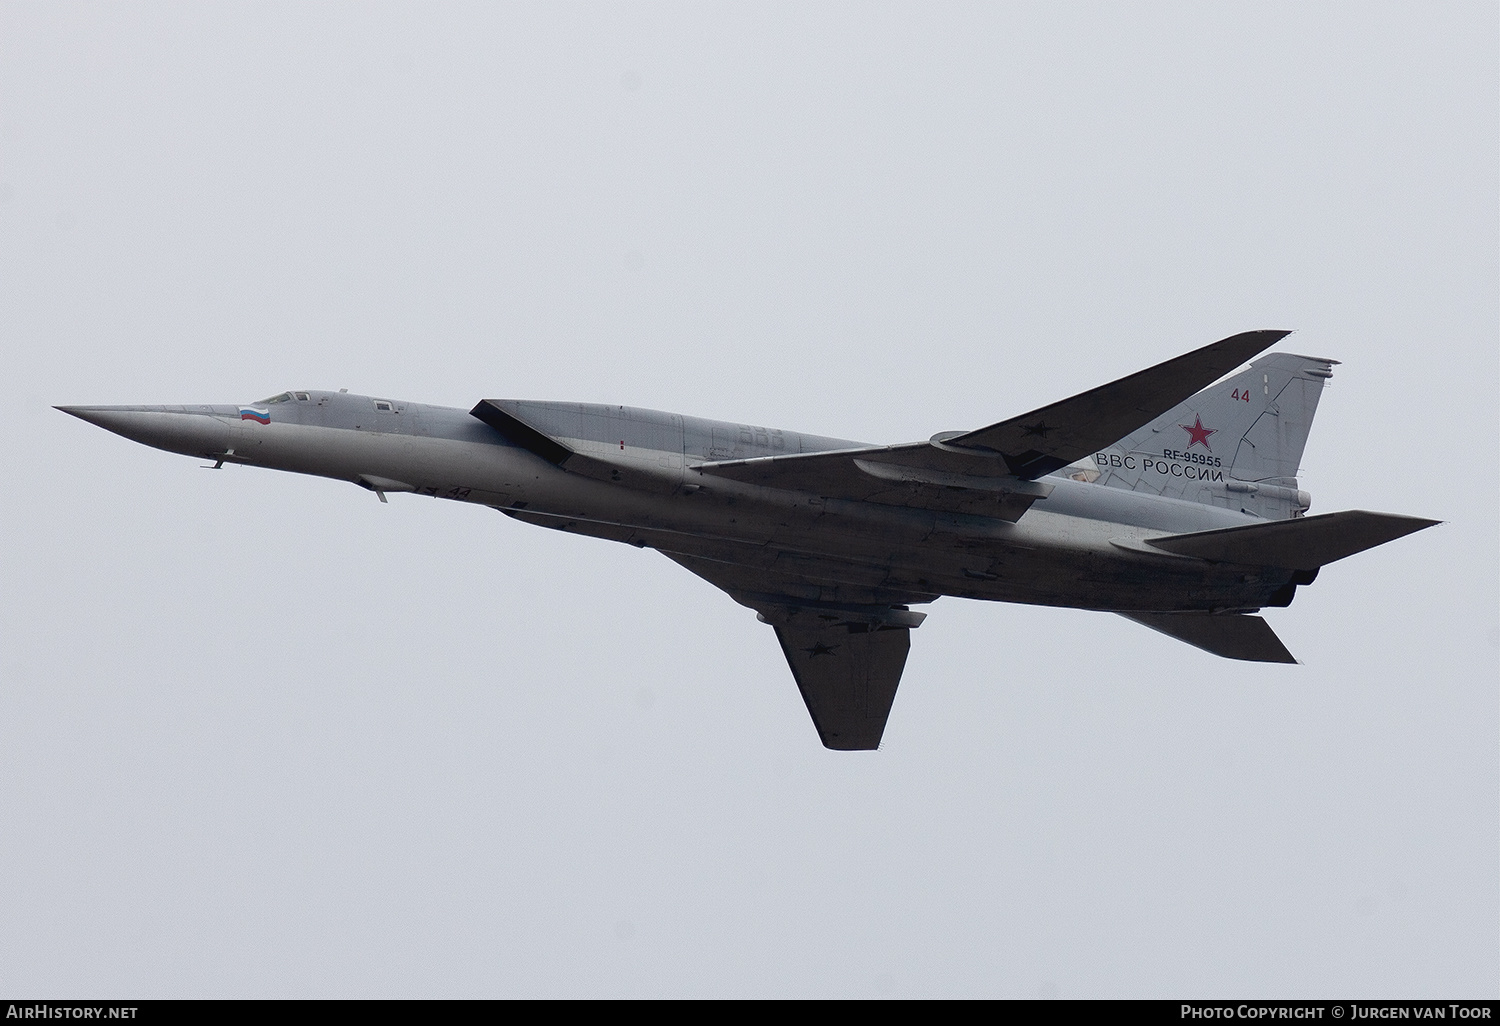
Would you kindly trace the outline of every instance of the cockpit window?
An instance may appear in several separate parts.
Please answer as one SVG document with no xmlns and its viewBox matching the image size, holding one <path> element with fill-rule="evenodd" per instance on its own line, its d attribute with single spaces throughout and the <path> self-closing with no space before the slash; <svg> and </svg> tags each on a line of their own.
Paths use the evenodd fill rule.
<svg viewBox="0 0 1500 1026">
<path fill-rule="evenodd" d="M 263 400 L 257 405 L 270 405 L 284 402 L 291 401 L 292 397 L 290 393 L 283 393 Z"/>
<path fill-rule="evenodd" d="M 295 392 L 295 398 L 299 401 L 310 401 L 310 395 L 306 392 Z"/>
<path fill-rule="evenodd" d="M 376 399 L 374 402 L 375 409 L 380 412 L 393 412 L 393 404 L 389 401 Z"/>
</svg>

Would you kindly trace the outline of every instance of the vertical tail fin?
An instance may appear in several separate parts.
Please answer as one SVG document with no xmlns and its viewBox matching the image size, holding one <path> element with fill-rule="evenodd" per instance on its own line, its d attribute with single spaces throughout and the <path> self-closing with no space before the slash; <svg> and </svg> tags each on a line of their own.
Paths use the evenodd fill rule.
<svg viewBox="0 0 1500 1026">
<path fill-rule="evenodd" d="M 1201 391 L 1177 407 L 1094 457 L 1100 484 L 1242 510 L 1269 519 L 1286 519 L 1303 514 L 1311 499 L 1298 489 L 1297 472 L 1325 381 L 1337 361 L 1276 352 L 1253 362 L 1249 369 Z"/>
</svg>

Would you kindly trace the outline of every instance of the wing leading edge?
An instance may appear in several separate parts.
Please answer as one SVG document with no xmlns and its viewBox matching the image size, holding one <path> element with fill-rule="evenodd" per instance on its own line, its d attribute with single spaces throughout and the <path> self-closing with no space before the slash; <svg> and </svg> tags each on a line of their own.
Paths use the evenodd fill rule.
<svg viewBox="0 0 1500 1026">
<path fill-rule="evenodd" d="M 697 464 L 700 473 L 749 483 L 808 491 L 827 497 L 880 502 L 954 512 L 975 512 L 1015 521 L 1038 499 L 1046 496 L 1049 486 L 1036 479 L 1120 441 L 1285 337 L 1289 331 L 1262 330 L 1235 335 L 1137 373 L 1023 415 L 974 431 L 940 433 L 927 442 Z"/>
<path fill-rule="evenodd" d="M 1136 431 L 1290 334 L 1283 330 L 1259 330 L 1238 334 L 1107 384 L 991 426 L 942 438 L 944 445 L 989 450 L 1002 457 L 1014 475 L 1031 479 L 1048 474 L 1114 443 Z"/>
</svg>

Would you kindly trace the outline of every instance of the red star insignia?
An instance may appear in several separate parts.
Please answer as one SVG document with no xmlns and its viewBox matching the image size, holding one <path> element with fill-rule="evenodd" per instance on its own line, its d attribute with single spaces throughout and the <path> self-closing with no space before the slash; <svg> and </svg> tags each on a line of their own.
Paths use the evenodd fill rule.
<svg viewBox="0 0 1500 1026">
<path fill-rule="evenodd" d="M 1217 429 L 1209 429 L 1204 427 L 1199 416 L 1195 414 L 1195 422 L 1194 426 L 1178 425 L 1189 433 L 1190 437 L 1189 448 L 1196 444 L 1202 444 L 1206 450 L 1212 451 L 1208 441 L 1208 436 L 1217 432 Z"/>
</svg>

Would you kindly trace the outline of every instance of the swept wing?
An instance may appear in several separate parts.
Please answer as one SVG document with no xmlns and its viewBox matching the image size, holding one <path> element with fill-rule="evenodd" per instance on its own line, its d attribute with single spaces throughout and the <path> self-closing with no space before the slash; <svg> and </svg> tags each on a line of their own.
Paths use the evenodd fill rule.
<svg viewBox="0 0 1500 1026">
<path fill-rule="evenodd" d="M 975 431 L 943 433 L 926 442 L 696 464 L 695 469 L 705 475 L 859 501 L 873 501 L 955 512 L 979 512 L 1015 521 L 1050 488 L 1036 479 L 1108 446 L 1144 426 L 1287 335 L 1286 331 L 1264 330 L 1235 335 L 1156 366 L 1023 415 Z"/>
<path fill-rule="evenodd" d="M 822 743 L 832 750 L 867 750 L 878 749 L 910 648 L 910 630 L 920 625 L 926 614 L 909 610 L 899 600 L 907 597 L 894 593 L 879 596 L 889 601 L 866 602 L 828 601 L 807 597 L 819 590 L 816 581 L 802 582 L 784 575 L 669 551 L 663 554 L 727 593 L 739 603 L 757 611 L 759 620 L 773 627 Z M 926 601 L 930 596 L 914 595 L 912 601 Z"/>
<path fill-rule="evenodd" d="M 942 439 L 949 446 L 987 450 L 1001 456 L 1014 475 L 1030 478 L 1043 476 L 1108 446 L 1129 435 L 1285 337 L 1289 331 L 1261 330 L 1238 334 L 1160 364 L 1023 415 L 983 428 Z"/>
</svg>

